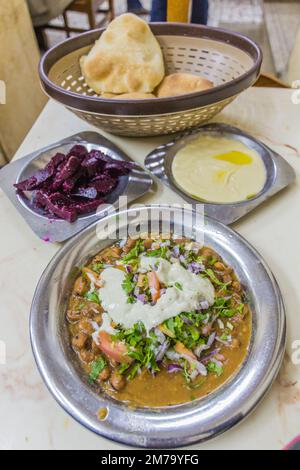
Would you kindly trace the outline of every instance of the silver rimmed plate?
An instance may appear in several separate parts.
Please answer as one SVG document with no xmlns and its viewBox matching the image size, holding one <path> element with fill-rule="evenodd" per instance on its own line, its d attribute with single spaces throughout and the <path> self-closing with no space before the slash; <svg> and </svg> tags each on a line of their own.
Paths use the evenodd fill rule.
<svg viewBox="0 0 300 470">
<path fill-rule="evenodd" d="M 33 210 L 29 199 L 18 194 L 13 185 L 29 177 L 35 172 L 45 166 L 56 152 L 68 153 L 74 145 L 79 144 L 85 146 L 88 151 L 94 150 L 99 150 L 111 157 L 118 160 L 132 161 L 123 151 L 110 141 L 99 134 L 95 132 L 84 132 L 74 135 L 39 150 L 4 167 L 0 172 L 0 186 L 34 232 L 43 240 L 49 242 L 63 242 L 106 214 L 106 209 L 99 207 L 98 212 L 79 217 L 77 221 L 73 223 L 58 219 L 53 219 L 49 220 L 44 214 Z M 119 177 L 119 183 L 115 190 L 105 199 L 105 203 L 112 204 L 118 201 L 120 196 L 126 196 L 128 204 L 134 201 L 149 190 L 153 182 L 150 176 L 136 163 L 133 169 L 128 176 Z"/>
<path fill-rule="evenodd" d="M 145 166 L 150 172 L 191 204 L 199 203 L 199 200 L 194 198 L 182 190 L 176 183 L 172 173 L 172 166 L 173 160 L 178 151 L 200 135 L 210 135 L 218 137 L 225 137 L 240 141 L 250 148 L 258 152 L 264 162 L 267 176 L 265 185 L 261 192 L 252 198 L 241 202 L 220 204 L 220 203 L 204 202 L 206 214 L 228 225 L 239 219 L 290 184 L 295 180 L 295 173 L 292 167 L 278 154 L 264 144 L 248 134 L 237 128 L 225 124 L 217 123 L 212 123 L 179 135 L 169 143 L 159 146 L 146 157 L 145 162 Z"/>
<path fill-rule="evenodd" d="M 134 446 L 157 448 L 178 447 L 209 439 L 223 433 L 246 417 L 255 407 L 269 389 L 280 367 L 285 345 L 285 313 L 282 299 L 277 283 L 265 262 L 250 244 L 238 234 L 216 220 L 209 218 L 199 227 L 193 211 L 185 211 L 183 221 L 181 209 L 164 206 L 148 206 L 139 210 L 138 219 L 136 209 L 131 209 L 120 213 L 118 229 L 112 222 L 113 239 L 99 240 L 96 234 L 104 227 L 107 234 L 109 223 L 116 220 L 115 213 L 87 228 L 68 242 L 53 259 L 41 277 L 33 299 L 30 321 L 30 331 L 33 351 L 38 368 L 48 388 L 60 405 L 81 424 L 100 435 L 113 440 Z M 103 394 L 99 396 L 88 382 L 88 378 L 82 371 L 77 358 L 69 345 L 68 331 L 65 318 L 68 299 L 75 279 L 81 267 L 93 256 L 102 249 L 113 243 L 114 239 L 124 237 L 124 229 L 132 228 L 135 218 L 140 221 L 142 216 L 150 217 L 153 222 L 165 228 L 165 221 L 173 215 L 171 231 L 190 238 L 204 237 L 204 243 L 216 250 L 235 271 L 246 290 L 252 311 L 252 336 L 248 355 L 239 371 L 224 385 L 206 397 L 186 404 L 170 407 L 133 409 Z M 98 420 L 98 410 L 104 408 L 107 412 L 105 420 Z"/>
</svg>

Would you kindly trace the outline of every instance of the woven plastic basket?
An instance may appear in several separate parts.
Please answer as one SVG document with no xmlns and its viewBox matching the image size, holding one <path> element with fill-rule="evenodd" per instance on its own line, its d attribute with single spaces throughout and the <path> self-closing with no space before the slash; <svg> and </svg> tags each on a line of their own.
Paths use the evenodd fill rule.
<svg viewBox="0 0 300 470">
<path fill-rule="evenodd" d="M 215 86 L 211 90 L 174 97 L 146 100 L 113 100 L 100 98 L 89 88 L 81 74 L 79 63 L 80 57 L 88 52 L 104 30 L 95 30 L 80 35 L 63 42 L 46 53 L 40 62 L 40 75 L 42 84 L 46 94 L 67 107 L 81 118 L 100 128 L 115 134 L 131 136 L 150 136 L 173 133 L 194 127 L 206 122 L 218 113 L 240 93 L 252 85 L 256 80 L 259 74 L 262 58 L 261 50 L 255 42 L 243 35 L 211 27 L 171 23 L 154 23 L 149 25 L 162 47 L 167 73 L 180 72 L 187 72 L 200 75 L 211 80 Z"/>
</svg>

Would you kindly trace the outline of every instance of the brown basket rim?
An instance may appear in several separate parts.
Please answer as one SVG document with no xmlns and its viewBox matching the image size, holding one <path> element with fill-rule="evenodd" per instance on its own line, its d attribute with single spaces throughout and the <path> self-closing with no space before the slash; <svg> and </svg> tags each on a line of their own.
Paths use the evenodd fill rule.
<svg viewBox="0 0 300 470">
<path fill-rule="evenodd" d="M 48 74 L 57 61 L 66 55 L 93 44 L 105 30 L 105 28 L 92 30 L 68 39 L 47 51 L 42 58 L 39 65 L 39 72 L 42 85 L 45 92 L 48 96 L 68 107 L 68 106 L 82 112 L 89 112 L 122 116 L 157 115 L 179 112 L 202 107 L 213 104 L 239 94 L 253 84 L 258 79 L 262 61 L 262 52 L 260 46 L 253 40 L 245 35 L 220 28 L 201 25 L 178 23 L 148 23 L 155 36 L 180 36 L 202 38 L 218 42 L 222 42 L 237 48 L 248 54 L 253 59 L 253 64 L 250 69 L 237 78 L 208 90 L 179 96 L 147 100 L 122 100 L 88 96 L 84 96 L 65 89 L 55 84 L 48 78 Z"/>
</svg>

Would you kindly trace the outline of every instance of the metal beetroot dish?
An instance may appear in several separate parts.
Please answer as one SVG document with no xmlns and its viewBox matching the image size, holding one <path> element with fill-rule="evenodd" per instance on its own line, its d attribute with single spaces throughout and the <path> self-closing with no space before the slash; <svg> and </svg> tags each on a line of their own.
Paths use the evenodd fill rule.
<svg viewBox="0 0 300 470">
<path fill-rule="evenodd" d="M 98 150 L 88 151 L 84 145 L 75 145 L 66 155 L 59 152 L 54 155 L 44 168 L 39 170 L 26 180 L 14 184 L 17 191 L 25 197 L 26 192 L 34 193 L 30 204 L 36 211 L 41 211 L 49 218 L 60 218 L 72 223 L 76 221 L 80 215 L 88 214 L 95 211 L 105 201 L 105 197 L 113 191 L 118 184 L 120 176 L 127 175 L 133 167 L 133 163 L 126 161 L 118 161 Z"/>
<path fill-rule="evenodd" d="M 155 407 L 181 404 L 205 396 L 226 382 L 241 366 L 247 355 L 251 334 L 252 317 L 244 290 L 233 269 L 226 264 L 215 250 L 197 243 L 188 238 L 178 239 L 160 237 L 129 239 L 125 242 L 118 242 L 97 254 L 82 270 L 74 285 L 67 311 L 67 320 L 71 344 L 90 380 L 95 386 L 118 400 L 138 406 Z"/>
</svg>

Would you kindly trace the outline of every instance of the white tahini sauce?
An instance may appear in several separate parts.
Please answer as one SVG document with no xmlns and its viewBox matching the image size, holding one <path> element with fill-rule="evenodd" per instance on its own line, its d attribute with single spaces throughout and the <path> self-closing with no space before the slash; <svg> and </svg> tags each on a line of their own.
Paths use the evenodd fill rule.
<svg viewBox="0 0 300 470">
<path fill-rule="evenodd" d="M 124 271 L 116 268 L 107 268 L 102 272 L 101 277 L 103 283 L 103 287 L 99 289 L 99 294 L 103 308 L 108 315 L 103 316 L 105 320 L 100 329 L 111 333 L 107 316 L 116 323 L 121 325 L 127 329 L 132 327 L 136 322 L 143 322 L 148 333 L 153 328 L 157 326 L 166 320 L 175 316 L 183 312 L 189 312 L 199 308 L 200 301 L 207 301 L 211 306 L 214 302 L 215 292 L 212 284 L 209 280 L 196 275 L 187 270 L 178 263 L 172 264 L 166 260 L 157 258 L 155 262 L 159 266 L 156 272 L 160 282 L 168 286 L 165 293 L 159 298 L 155 305 L 145 304 L 138 300 L 133 304 L 127 303 L 128 297 L 126 293 L 122 288 L 122 284 L 126 275 Z M 175 286 L 175 283 L 179 283 L 182 289 Z"/>
</svg>

